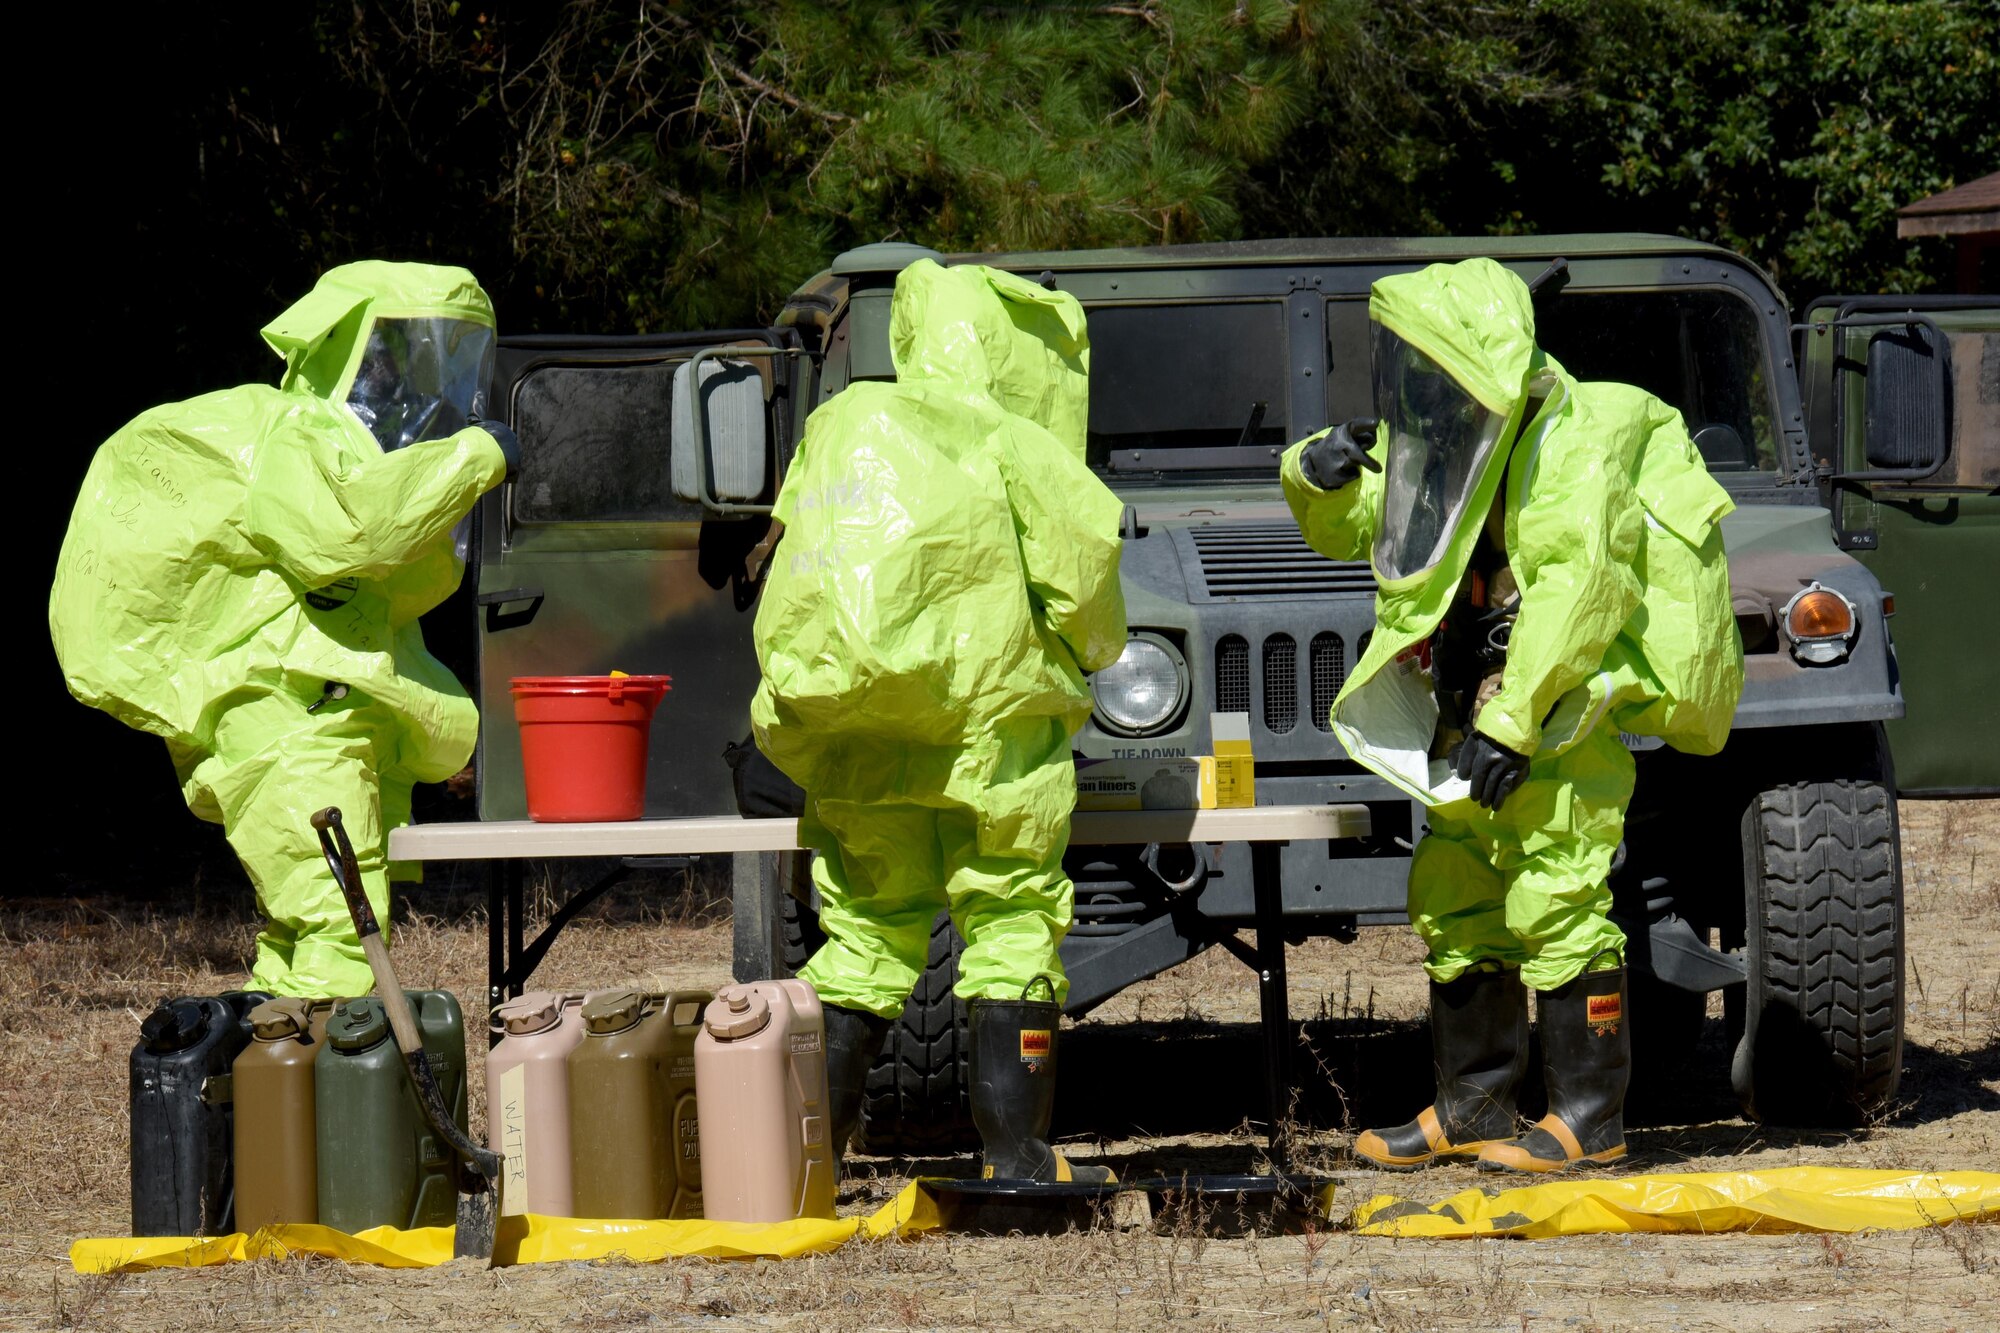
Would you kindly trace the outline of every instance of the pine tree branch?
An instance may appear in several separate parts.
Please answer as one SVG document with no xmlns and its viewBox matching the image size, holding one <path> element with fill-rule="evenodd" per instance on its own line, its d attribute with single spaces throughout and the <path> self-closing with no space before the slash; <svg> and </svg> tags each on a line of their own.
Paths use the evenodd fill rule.
<svg viewBox="0 0 2000 1333">
<path fill-rule="evenodd" d="M 702 43 L 706 57 L 719 70 L 749 89 L 778 101 L 796 110 L 813 116 L 829 124 L 847 124 L 853 119 L 845 113 L 822 107 L 757 77 L 716 50 L 713 44 L 688 20 L 657 3 L 647 5 L 650 12 L 670 26 L 694 36 Z"/>
<path fill-rule="evenodd" d="M 1119 4 L 1089 5 L 1053 5 L 1037 7 L 1044 13 L 1063 13 L 1136 18 L 1153 27 L 1159 27 L 1162 16 L 1157 4 L 1150 1 L 1139 5 Z M 989 17 L 1019 18 L 1023 12 L 1021 6 L 984 6 L 981 12 Z"/>
</svg>

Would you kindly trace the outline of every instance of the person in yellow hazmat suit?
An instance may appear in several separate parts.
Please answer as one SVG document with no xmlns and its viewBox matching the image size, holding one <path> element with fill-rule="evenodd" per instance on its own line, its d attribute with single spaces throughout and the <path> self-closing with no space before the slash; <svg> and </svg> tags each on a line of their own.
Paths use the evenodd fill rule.
<svg viewBox="0 0 2000 1333">
<path fill-rule="evenodd" d="M 366 995 L 374 980 L 308 821 L 316 808 L 339 805 L 356 844 L 367 893 L 380 921 L 389 921 L 385 830 L 408 821 L 412 782 L 445 780 L 467 763 L 476 740 L 477 710 L 458 680 L 426 651 L 417 619 L 456 589 L 463 571 L 452 529 L 511 468 L 518 447 L 505 425 L 479 420 L 496 353 L 493 308 L 471 273 L 459 268 L 370 261 L 336 267 L 261 333 L 286 364 L 281 384 L 236 387 L 146 411 L 102 444 L 89 468 L 63 543 L 50 604 L 53 644 L 74 696 L 166 741 L 191 811 L 224 827 L 254 886 L 267 923 L 258 937 L 252 986 L 286 996 Z"/>
<path fill-rule="evenodd" d="M 825 1001 L 835 1151 L 856 1128 L 866 1071 L 925 968 L 931 920 L 945 906 L 965 942 L 956 993 L 970 1002 L 972 1107 L 990 1178 L 1048 1181 L 1107 1177 L 1103 1168 L 1073 1168 L 1048 1145 L 1064 974 L 1057 950 L 1072 921 L 1074 886 L 1061 868 L 1076 791 L 1069 739 L 1091 711 L 1084 673 L 1115 662 L 1127 640 L 1119 572 L 1121 505 L 1085 464 L 1089 339 L 1076 299 L 996 269 L 917 261 L 898 276 L 890 332 L 896 382 L 852 384 L 814 412 L 775 507 L 784 528 L 754 627 L 762 680 L 751 709 L 758 746 L 808 794 L 800 838 L 812 850 L 825 942 L 802 973 Z"/>
<path fill-rule="evenodd" d="M 1353 1151 L 1375 1165 L 1404 1169 L 1475 1154 L 1484 1169 L 1537 1173 L 1624 1156 L 1622 1113 L 1630 1062 L 1622 931 L 1610 920 L 1609 875 L 1635 778 L 1620 730 L 1658 736 L 1691 753 L 1714 753 L 1726 739 L 1743 678 L 1719 523 L 1733 504 L 1706 472 L 1677 411 L 1635 387 L 1577 381 L 1537 347 L 1528 286 L 1494 261 L 1479 258 L 1380 279 L 1370 293 L 1376 419 L 1357 420 L 1293 445 L 1282 461 L 1283 490 L 1309 544 L 1334 559 L 1370 558 L 1378 581 L 1377 624 L 1367 649 L 1332 706 L 1331 725 L 1351 756 L 1428 805 L 1428 831 L 1411 858 L 1408 915 L 1427 948 L 1436 1099 L 1407 1124 L 1360 1134 Z M 1536 992 L 1550 1114 L 1521 1133 L 1514 1099 L 1528 1062 L 1528 990 Z"/>
</svg>

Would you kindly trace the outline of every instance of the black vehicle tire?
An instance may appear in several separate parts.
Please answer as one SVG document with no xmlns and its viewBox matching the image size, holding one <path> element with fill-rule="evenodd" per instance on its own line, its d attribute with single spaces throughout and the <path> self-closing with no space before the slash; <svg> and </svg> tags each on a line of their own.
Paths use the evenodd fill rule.
<svg viewBox="0 0 2000 1333">
<path fill-rule="evenodd" d="M 796 976 L 825 941 L 815 910 L 787 892 L 781 895 L 778 936 L 784 976 Z"/>
<path fill-rule="evenodd" d="M 1896 1090 L 1902 1061 L 1904 961 L 1903 889 L 1895 799 L 1881 782 L 1842 780 L 1781 785 L 1757 792 L 1744 811 L 1742 833 L 1746 884 L 1745 949 L 1748 974 L 1742 1033 L 1732 1064 L 1732 1083 L 1747 1112 L 1763 1122 L 1797 1125 L 1852 1125 L 1883 1114 Z"/>
<path fill-rule="evenodd" d="M 977 1148 L 979 1140 L 970 1115 L 968 1014 L 963 1003 L 953 994 L 962 944 L 945 912 L 933 920 L 926 968 L 899 1021 L 892 1026 L 865 1085 L 857 1149 L 868 1154 L 913 1156 L 949 1154 Z M 783 907 L 783 935 L 788 972 L 802 967 L 824 939 L 814 910 L 787 894 Z"/>
<path fill-rule="evenodd" d="M 787 931 L 797 931 L 797 916 L 786 912 L 783 905 L 792 900 L 786 886 L 790 877 L 798 873 L 803 855 L 767 853 L 735 853 L 730 859 L 733 930 L 733 976 L 739 983 L 792 975 L 803 965 L 817 941 L 804 948 Z"/>
</svg>

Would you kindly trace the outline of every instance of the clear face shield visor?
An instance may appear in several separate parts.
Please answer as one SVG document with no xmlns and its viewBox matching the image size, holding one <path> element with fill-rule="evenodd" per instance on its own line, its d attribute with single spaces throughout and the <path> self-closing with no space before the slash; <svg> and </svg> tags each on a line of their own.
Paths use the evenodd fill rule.
<svg viewBox="0 0 2000 1333">
<path fill-rule="evenodd" d="M 1504 429 L 1506 417 L 1482 405 L 1431 358 L 1380 323 L 1372 323 L 1372 372 L 1376 409 L 1388 438 L 1382 520 L 1374 549 L 1376 568 L 1385 579 L 1401 579 L 1427 571 L 1441 560 Z"/>
<path fill-rule="evenodd" d="M 487 394 L 495 363 L 495 329 L 481 322 L 445 317 L 377 318 L 372 329 L 346 403 L 387 453 L 421 441 L 446 437 L 464 428 L 471 416 L 485 416 Z"/>
</svg>

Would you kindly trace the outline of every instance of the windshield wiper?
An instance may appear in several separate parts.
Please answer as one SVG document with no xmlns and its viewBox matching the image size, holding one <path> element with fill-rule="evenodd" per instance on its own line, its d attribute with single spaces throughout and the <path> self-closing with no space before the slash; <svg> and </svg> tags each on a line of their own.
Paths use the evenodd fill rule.
<svg viewBox="0 0 2000 1333">
<path fill-rule="evenodd" d="M 1255 401 L 1252 406 L 1249 417 L 1243 428 L 1236 445 L 1237 449 L 1250 446 L 1266 414 L 1268 403 L 1264 401 Z"/>
</svg>

